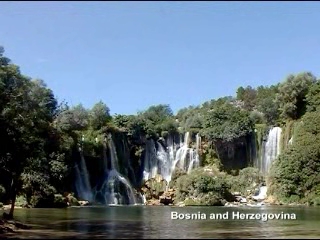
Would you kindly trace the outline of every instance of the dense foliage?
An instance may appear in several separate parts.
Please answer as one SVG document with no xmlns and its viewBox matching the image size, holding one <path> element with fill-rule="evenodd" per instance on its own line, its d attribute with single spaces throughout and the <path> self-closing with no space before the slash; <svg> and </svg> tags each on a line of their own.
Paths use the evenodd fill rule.
<svg viewBox="0 0 320 240">
<path fill-rule="evenodd" d="M 292 145 L 288 147 L 284 153 L 280 155 L 279 159 L 275 163 L 272 169 L 271 182 L 271 191 L 283 201 L 296 202 L 298 201 L 303 202 L 307 202 L 311 204 L 320 204 L 320 125 L 320 111 L 315 111 L 306 114 L 302 117 L 294 133 L 294 141 Z"/>
<path fill-rule="evenodd" d="M 208 111 L 204 116 L 203 133 L 207 138 L 211 140 L 220 139 L 227 141 L 231 141 L 238 138 L 246 135 L 250 133 L 253 129 L 253 125 L 248 112 L 237 107 L 229 103 L 224 103 L 224 104 Z"/>
<path fill-rule="evenodd" d="M 200 168 L 195 170 L 189 175 L 183 175 L 176 180 L 175 186 L 177 189 L 176 197 L 176 201 L 185 201 L 186 205 L 218 205 L 216 206 L 224 205 L 224 201 L 228 200 L 228 201 L 232 200 L 232 195 L 230 192 L 231 187 L 224 174 L 219 173 L 218 171 L 213 168 L 207 169 L 210 171 L 203 171 L 205 170 Z"/>
</svg>

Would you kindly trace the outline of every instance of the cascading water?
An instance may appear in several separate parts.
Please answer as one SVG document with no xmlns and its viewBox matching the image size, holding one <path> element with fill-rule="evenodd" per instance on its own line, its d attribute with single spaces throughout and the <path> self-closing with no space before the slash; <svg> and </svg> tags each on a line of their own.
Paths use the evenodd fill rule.
<svg viewBox="0 0 320 240">
<path fill-rule="evenodd" d="M 160 175 L 169 183 L 171 180 L 172 175 L 175 169 L 178 168 L 182 169 L 190 173 L 190 171 L 200 165 L 199 155 L 199 151 L 201 143 L 201 138 L 199 134 L 196 135 L 196 149 L 190 148 L 189 145 L 190 139 L 190 135 L 188 131 L 184 137 L 184 141 L 179 141 L 177 144 L 171 136 L 167 140 L 167 148 L 166 150 L 162 144 L 151 139 L 147 141 L 144 160 L 144 180 L 149 180 L 147 179 L 153 178 L 158 174 Z"/>
<path fill-rule="evenodd" d="M 265 175 L 269 172 L 272 162 L 277 158 L 280 153 L 280 144 L 282 129 L 279 127 L 273 127 L 269 132 L 266 143 L 265 143 L 264 147 L 264 151 L 262 157 L 262 162 L 260 168 L 261 172 Z"/>
<path fill-rule="evenodd" d="M 154 141 L 151 139 L 152 140 L 147 140 L 146 145 L 144 161 L 144 165 L 143 178 L 145 181 L 151 178 L 154 178 L 155 176 L 158 172 L 158 162 L 156 150 Z"/>
<path fill-rule="evenodd" d="M 267 188 L 266 186 L 262 186 L 261 188 L 260 186 L 259 193 L 257 196 L 252 196 L 253 199 L 258 200 L 262 200 L 266 199 L 267 195 Z"/>
<path fill-rule="evenodd" d="M 136 204 L 135 193 L 134 195 L 133 189 L 129 181 L 125 177 L 120 174 L 119 164 L 116 150 L 111 134 L 104 140 L 108 142 L 108 147 L 110 151 L 110 169 L 108 169 L 108 160 L 107 156 L 105 152 L 106 150 L 106 146 L 104 146 L 104 157 L 105 175 L 106 177 L 98 191 L 96 191 L 96 199 L 99 194 L 104 200 L 105 204 L 111 205 L 126 204 Z"/>
<path fill-rule="evenodd" d="M 201 143 L 201 138 L 199 134 L 196 135 L 196 148 L 195 150 L 189 147 L 189 140 L 190 142 L 189 136 L 190 138 L 189 132 L 187 132 L 184 137 L 184 140 L 182 145 L 181 148 L 179 148 L 177 152 L 173 163 L 171 172 L 173 173 L 173 172 L 177 167 L 184 170 L 188 173 L 193 169 L 197 167 L 199 167 L 200 163 L 199 158 L 199 151 Z"/>
<path fill-rule="evenodd" d="M 93 199 L 92 192 L 89 175 L 87 169 L 84 156 L 83 155 L 83 151 L 81 147 L 79 147 L 80 157 L 80 165 L 76 164 L 75 166 L 76 174 L 76 180 L 75 185 L 78 196 L 80 198 L 87 201 L 91 202 Z"/>
</svg>

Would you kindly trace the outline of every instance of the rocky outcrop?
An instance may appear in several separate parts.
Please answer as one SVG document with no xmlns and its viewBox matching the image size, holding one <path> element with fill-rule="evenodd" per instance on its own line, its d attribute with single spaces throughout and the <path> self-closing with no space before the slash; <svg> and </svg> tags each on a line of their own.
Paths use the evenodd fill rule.
<svg viewBox="0 0 320 240">
<path fill-rule="evenodd" d="M 143 188 L 142 186 L 141 190 L 146 199 L 146 205 L 173 205 L 174 203 L 174 197 L 175 193 L 174 189 L 168 189 L 167 191 L 167 184 L 166 180 L 163 179 L 161 175 L 156 175 L 156 177 L 150 179 L 145 182 Z"/>
<path fill-rule="evenodd" d="M 174 189 L 169 189 L 169 190 L 165 192 L 159 197 L 160 203 L 160 204 L 167 205 L 173 205 L 174 203 L 174 197 L 175 193 Z"/>
</svg>

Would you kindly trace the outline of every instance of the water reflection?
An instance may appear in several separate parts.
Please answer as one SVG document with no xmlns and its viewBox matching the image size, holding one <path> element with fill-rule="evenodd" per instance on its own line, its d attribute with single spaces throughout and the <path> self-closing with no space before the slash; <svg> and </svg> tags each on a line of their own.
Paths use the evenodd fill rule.
<svg viewBox="0 0 320 240">
<path fill-rule="evenodd" d="M 173 207 L 139 206 L 125 206 L 121 207 L 88 207 L 61 209 L 17 209 L 16 213 L 17 219 L 26 222 L 36 224 L 44 229 L 38 232 L 28 233 L 23 233 L 29 237 L 33 234 L 34 237 L 59 238 L 69 237 L 80 238 L 138 238 L 142 239 L 151 238 L 222 238 L 226 239 L 253 238 L 297 238 L 301 236 L 305 238 L 317 238 L 320 234 L 320 208 L 307 208 L 303 207 L 295 208 L 274 207 L 260 208 L 236 208 L 214 207 L 189 207 L 179 208 Z M 279 213 L 283 212 L 296 213 L 298 220 L 271 220 L 267 221 L 255 220 L 231 220 L 232 211 L 239 211 L 242 213 Z M 171 211 L 176 211 L 180 213 L 206 213 L 208 219 L 204 220 L 175 220 L 171 219 Z M 214 220 L 209 219 L 210 213 L 224 213 L 229 211 L 229 219 L 225 220 Z M 53 229 L 55 232 L 46 232 L 47 229 Z"/>
</svg>

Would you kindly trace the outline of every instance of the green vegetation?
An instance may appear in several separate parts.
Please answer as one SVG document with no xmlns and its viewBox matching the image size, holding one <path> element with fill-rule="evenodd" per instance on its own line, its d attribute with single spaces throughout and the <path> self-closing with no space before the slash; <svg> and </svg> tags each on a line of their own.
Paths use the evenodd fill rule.
<svg viewBox="0 0 320 240">
<path fill-rule="evenodd" d="M 200 168 L 195 170 L 189 175 L 184 175 L 178 178 L 176 182 L 176 186 L 177 190 L 176 195 L 176 202 L 184 201 L 186 205 L 215 205 L 219 206 L 224 205 L 224 200 L 232 200 L 232 194 L 228 191 L 230 190 L 230 186 L 224 174 L 222 174 L 213 168 L 210 168 L 210 172 Z"/>
<path fill-rule="evenodd" d="M 175 182 L 174 187 L 177 189 L 176 194 L 176 202 L 184 201 L 185 205 L 223 205 L 227 201 L 233 201 L 234 197 L 232 193 L 237 192 L 244 196 L 250 195 L 256 192 L 263 181 L 259 173 L 258 169 L 250 167 L 240 170 L 238 175 L 233 176 L 220 171 L 213 165 L 193 170 L 189 175 L 181 175 Z"/>
<path fill-rule="evenodd" d="M 247 196 L 251 194 L 256 192 L 263 181 L 263 179 L 259 172 L 258 168 L 249 167 L 241 170 L 240 170 L 238 175 L 234 176 L 229 176 L 229 181 L 231 188 L 230 188 L 232 192 L 240 192 L 242 196 Z"/>
<path fill-rule="evenodd" d="M 12 205 L 9 216 L 13 217 L 14 205 L 47 206 L 65 206 L 65 194 L 73 191 L 73 171 L 80 143 L 85 156 L 95 165 L 94 158 L 101 158 L 102 143 L 107 133 L 120 134 L 129 140 L 130 157 L 135 173 L 139 172 L 145 139 L 164 137 L 189 131 L 193 137 L 195 133 L 200 133 L 204 142 L 201 150 L 202 167 L 215 165 L 210 174 L 201 168 L 188 175 L 181 172 L 176 174 L 171 183 L 177 190 L 177 200 L 183 200 L 188 204 L 219 205 L 231 197 L 230 192 L 239 191 L 245 194 L 247 190 L 255 189 L 261 180 L 256 169 L 251 168 L 243 169 L 249 165 L 244 160 L 248 155 L 248 139 L 255 135 L 259 153 L 267 129 L 271 126 L 278 125 L 287 129 L 283 138 L 285 144 L 293 133 L 293 144 L 286 147 L 273 166 L 269 180 L 270 192 L 284 202 L 298 201 L 313 204 L 320 204 L 320 139 L 319 131 L 320 81 L 309 72 L 290 75 L 282 82 L 274 86 L 239 87 L 236 92 L 236 97 L 229 96 L 206 102 L 198 106 L 190 106 L 180 110 L 175 116 L 168 104 L 155 105 L 135 115 L 110 115 L 109 107 L 101 101 L 88 110 L 81 105 L 71 106 L 64 102 L 58 103 L 52 91 L 42 80 L 29 78 L 21 73 L 19 67 L 11 63 L 10 59 L 4 56 L 4 49 L 0 47 L 0 135 L 3 140 L 0 150 L 0 202 Z M 221 172 L 228 163 L 234 176 Z M 154 187 L 157 192 L 159 187 Z"/>
<path fill-rule="evenodd" d="M 279 159 L 275 163 L 272 169 L 272 175 L 270 176 L 271 186 L 271 191 L 281 200 L 285 202 L 297 202 L 313 204 L 319 204 L 320 196 L 320 171 L 319 173 L 320 165 L 320 111 L 316 111 L 307 113 L 301 118 L 293 136 L 294 140 L 293 144 L 286 149 L 284 153 L 280 155 Z"/>
</svg>

